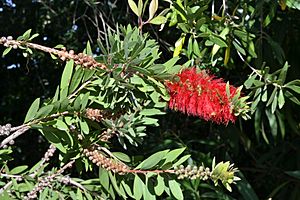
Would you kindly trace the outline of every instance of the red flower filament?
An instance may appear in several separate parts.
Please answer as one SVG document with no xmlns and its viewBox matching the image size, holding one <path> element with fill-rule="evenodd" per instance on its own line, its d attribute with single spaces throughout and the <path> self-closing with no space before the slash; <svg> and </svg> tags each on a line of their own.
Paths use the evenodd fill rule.
<svg viewBox="0 0 300 200">
<path fill-rule="evenodd" d="M 210 120 L 219 124 L 222 123 L 227 125 L 230 121 L 233 122 L 237 119 L 233 112 L 233 107 L 230 101 L 231 98 L 235 95 L 237 88 L 231 86 L 229 87 L 230 93 L 229 99 L 226 92 L 226 83 L 222 79 L 218 79 L 213 76 L 208 74 L 204 70 L 197 73 L 196 68 L 192 68 L 190 69 L 186 69 L 177 75 L 179 79 L 178 81 L 168 82 L 167 83 L 168 90 L 170 95 L 169 108 L 183 112 L 194 116 L 198 116 L 206 121 Z"/>
</svg>

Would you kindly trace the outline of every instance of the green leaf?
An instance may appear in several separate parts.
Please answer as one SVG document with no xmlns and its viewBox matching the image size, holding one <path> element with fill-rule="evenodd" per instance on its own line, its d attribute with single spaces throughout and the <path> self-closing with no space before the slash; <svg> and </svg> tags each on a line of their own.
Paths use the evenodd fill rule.
<svg viewBox="0 0 300 200">
<path fill-rule="evenodd" d="M 210 35 L 209 37 L 210 41 L 222 48 L 223 47 L 227 47 L 228 45 L 227 44 L 221 37 L 213 35 Z"/>
<path fill-rule="evenodd" d="M 282 113 L 277 110 L 276 113 L 277 118 L 278 120 L 279 126 L 281 133 L 282 139 L 286 138 L 285 137 L 285 125 L 284 121 L 283 117 L 284 118 Z"/>
<path fill-rule="evenodd" d="M 147 20 L 151 20 L 155 14 L 158 8 L 158 0 L 153 0 L 150 2 L 149 9 L 149 19 Z"/>
<path fill-rule="evenodd" d="M 37 98 L 32 104 L 29 109 L 27 113 L 25 118 L 24 123 L 26 123 L 32 120 L 33 118 L 34 120 L 34 117 L 39 109 L 40 102 L 40 98 Z"/>
<path fill-rule="evenodd" d="M 280 110 L 284 105 L 285 103 L 285 100 L 282 89 L 280 89 L 278 97 L 278 104 Z"/>
<path fill-rule="evenodd" d="M 298 171 L 286 171 L 285 173 L 292 177 L 293 177 L 300 180 L 300 170 L 296 170 Z"/>
<path fill-rule="evenodd" d="M 166 159 L 164 164 L 168 163 L 169 162 L 173 162 L 179 155 L 183 153 L 183 152 L 186 148 L 184 146 L 183 148 L 175 149 L 167 153 L 166 157 L 165 157 Z"/>
<path fill-rule="evenodd" d="M 279 97 L 275 96 L 271 106 L 271 111 L 273 115 L 277 107 L 278 102 L 278 98 Z"/>
<path fill-rule="evenodd" d="M 285 91 L 284 95 L 290 100 L 297 104 L 298 105 L 300 105 L 300 101 L 290 92 L 289 91 Z"/>
<path fill-rule="evenodd" d="M 160 16 L 155 17 L 152 19 L 151 19 L 149 23 L 157 25 L 163 24 L 167 22 L 167 18 L 163 16 L 158 15 Z"/>
<path fill-rule="evenodd" d="M 182 49 L 185 39 L 185 35 L 183 35 L 176 41 L 175 45 L 175 48 L 173 53 L 173 57 L 177 57 L 180 53 Z"/>
<path fill-rule="evenodd" d="M 139 13 L 138 7 L 137 7 L 136 3 L 132 0 L 128 0 L 128 2 L 129 6 L 134 13 L 138 16 L 140 16 Z"/>
<path fill-rule="evenodd" d="M 110 184 L 108 172 L 104 169 L 101 167 L 99 169 L 99 178 L 100 184 L 107 190 L 105 191 L 109 191 L 109 184 Z"/>
<path fill-rule="evenodd" d="M 72 80 L 70 84 L 69 90 L 69 94 L 71 94 L 79 85 L 83 77 L 84 73 L 84 72 L 81 66 L 77 66 L 77 68 L 73 76 Z"/>
<path fill-rule="evenodd" d="M 39 36 L 39 34 L 37 33 L 33 34 L 29 39 L 30 41 L 35 38 Z"/>
<path fill-rule="evenodd" d="M 155 193 L 157 196 L 161 196 L 164 191 L 165 186 L 164 179 L 162 176 L 158 175 L 157 178 L 157 184 L 154 188 Z"/>
<path fill-rule="evenodd" d="M 163 150 L 165 151 L 161 151 L 154 154 L 149 157 L 137 166 L 136 169 L 149 169 L 153 167 L 159 163 L 166 155 L 169 151 L 170 150 Z"/>
<path fill-rule="evenodd" d="M 12 169 L 9 174 L 16 175 L 14 174 L 19 174 L 26 170 L 28 167 L 27 165 L 21 165 L 23 166 L 18 166 Z"/>
<path fill-rule="evenodd" d="M 139 0 L 138 3 L 138 16 L 142 16 L 143 10 L 143 5 L 144 7 L 143 2 L 143 0 Z"/>
<path fill-rule="evenodd" d="M 124 162 L 131 162 L 131 160 L 129 156 L 121 152 L 113 152 L 112 154 L 120 160 Z"/>
<path fill-rule="evenodd" d="M 184 156 L 177 161 L 177 162 L 173 164 L 173 167 L 179 166 L 180 165 L 185 162 L 185 161 L 191 157 L 191 155 L 186 155 Z"/>
<path fill-rule="evenodd" d="M 246 88 L 247 89 L 248 89 L 253 85 L 255 78 L 256 80 L 257 74 L 253 75 L 249 76 L 249 77 L 244 83 L 244 84 Z"/>
<path fill-rule="evenodd" d="M 90 92 L 86 92 L 88 93 L 85 93 L 82 99 L 81 104 L 81 110 L 82 112 L 85 108 L 86 110 L 86 108 L 88 104 L 88 100 L 90 95 Z"/>
<path fill-rule="evenodd" d="M 40 109 L 38 109 L 40 110 L 36 113 L 35 118 L 41 118 L 45 117 L 49 114 L 50 114 L 54 107 L 53 105 L 48 105 L 46 106 L 45 106 Z"/>
<path fill-rule="evenodd" d="M 126 195 L 124 190 L 120 190 L 120 189 L 117 184 L 117 181 L 115 175 L 111 174 L 113 173 L 109 171 L 108 173 L 110 178 L 110 180 L 112 184 L 112 185 L 118 194 L 122 196 L 125 200 L 126 196 Z"/>
<path fill-rule="evenodd" d="M 169 187 L 171 192 L 175 198 L 179 200 L 183 200 L 183 196 L 182 189 L 180 187 L 179 183 L 175 180 L 169 180 Z"/>
<path fill-rule="evenodd" d="M 279 80 L 281 83 L 282 84 L 285 82 L 288 68 L 289 66 L 287 62 L 283 65 L 285 66 L 281 69 L 279 77 Z"/>
<path fill-rule="evenodd" d="M 134 193 L 135 200 L 140 200 L 143 194 L 143 191 L 145 186 L 143 182 L 138 175 L 135 175 L 133 187 L 133 195 Z"/>
<path fill-rule="evenodd" d="M 23 40 L 27 40 L 31 37 L 30 36 L 32 29 L 30 29 L 26 31 L 22 36 Z"/>
<path fill-rule="evenodd" d="M 232 42 L 234 43 L 232 43 L 237 51 L 244 55 L 246 55 L 246 53 L 244 49 L 235 41 Z"/>
<path fill-rule="evenodd" d="M 277 122 L 276 117 L 275 115 L 271 113 L 270 109 L 266 109 L 265 112 L 268 118 L 269 124 L 271 129 L 271 133 L 272 133 L 274 140 L 277 136 L 277 131 L 278 133 L 277 126 Z"/>
<path fill-rule="evenodd" d="M 250 184 L 241 172 L 237 172 L 238 177 L 239 177 L 242 179 L 236 183 L 236 188 L 237 186 L 238 190 L 242 196 L 244 200 L 259 200 L 258 196 L 257 195 L 254 190 Z"/>
<path fill-rule="evenodd" d="M 68 88 L 70 83 L 74 66 L 74 62 L 75 61 L 71 60 L 69 61 L 68 61 L 64 69 L 61 80 L 60 87 L 60 99 L 65 99 L 63 98 L 67 97 L 68 92 Z"/>
<path fill-rule="evenodd" d="M 140 113 L 140 115 L 148 116 L 159 115 L 165 114 L 165 113 L 160 111 L 159 109 L 152 108 L 150 109 L 143 109 Z"/>
<path fill-rule="evenodd" d="M 11 51 L 12 47 L 12 46 L 8 47 L 4 50 L 4 51 L 2 55 L 3 57 L 9 53 Z"/>
<path fill-rule="evenodd" d="M 277 89 L 279 88 L 275 87 L 273 90 L 272 94 L 271 94 L 270 98 L 267 103 L 266 106 L 268 106 L 272 103 L 273 103 L 275 96 L 277 96 Z"/>
<path fill-rule="evenodd" d="M 286 85 L 286 88 L 288 88 L 299 94 L 300 94 L 300 86 L 292 85 Z"/>
<path fill-rule="evenodd" d="M 84 134 L 89 134 L 89 127 L 86 121 L 80 120 L 79 122 L 81 130 Z"/>
<path fill-rule="evenodd" d="M 125 180 L 123 180 L 122 179 L 121 184 L 125 190 L 125 191 L 131 198 L 135 198 L 134 197 L 131 191 L 131 187 L 127 184 L 123 181 Z"/>
</svg>

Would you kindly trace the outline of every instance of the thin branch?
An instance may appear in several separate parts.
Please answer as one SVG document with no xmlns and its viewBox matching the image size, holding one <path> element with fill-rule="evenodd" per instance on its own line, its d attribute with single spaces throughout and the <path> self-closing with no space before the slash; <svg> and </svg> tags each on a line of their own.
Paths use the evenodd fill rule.
<svg viewBox="0 0 300 200">
<path fill-rule="evenodd" d="M 11 141 L 18 137 L 24 133 L 31 128 L 28 126 L 26 126 L 16 131 L 12 134 L 3 140 L 0 144 L 0 148 L 2 148 L 3 147 Z"/>
<path fill-rule="evenodd" d="M 66 111 L 65 112 L 53 114 L 49 116 L 39 119 L 38 119 L 14 128 L 11 129 L 16 131 L 6 138 L 0 143 L 0 148 L 2 148 L 6 145 L 11 141 L 18 137 L 24 133 L 31 128 L 30 127 L 30 126 L 36 124 L 45 120 L 53 119 L 54 118 L 65 115 L 71 114 L 70 112 Z"/>
</svg>

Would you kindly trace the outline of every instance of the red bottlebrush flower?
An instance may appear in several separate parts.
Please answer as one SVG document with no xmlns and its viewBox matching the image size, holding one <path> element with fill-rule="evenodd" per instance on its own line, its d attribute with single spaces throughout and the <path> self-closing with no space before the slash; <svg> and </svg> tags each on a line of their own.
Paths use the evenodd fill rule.
<svg viewBox="0 0 300 200">
<path fill-rule="evenodd" d="M 197 73 L 196 68 L 192 68 L 188 69 L 184 69 L 181 73 L 177 74 L 178 80 L 171 82 L 166 83 L 170 95 L 169 108 L 180 111 L 187 114 L 200 117 L 207 121 L 210 120 L 215 122 L 219 124 L 222 123 L 227 125 L 229 122 L 233 122 L 237 119 L 233 112 L 233 107 L 230 99 L 236 94 L 237 88 L 230 86 L 229 88 L 230 92 L 230 96 L 229 98 L 226 92 L 226 83 L 221 79 L 216 78 L 212 75 L 210 75 L 205 71 L 203 70 Z"/>
</svg>

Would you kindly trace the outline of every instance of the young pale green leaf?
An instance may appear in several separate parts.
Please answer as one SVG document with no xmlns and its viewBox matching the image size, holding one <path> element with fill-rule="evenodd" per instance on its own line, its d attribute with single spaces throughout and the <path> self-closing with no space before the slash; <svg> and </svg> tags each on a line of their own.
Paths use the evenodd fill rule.
<svg viewBox="0 0 300 200">
<path fill-rule="evenodd" d="M 32 104 L 29 109 L 27 113 L 25 118 L 24 123 L 26 123 L 32 120 L 33 118 L 34 120 L 34 117 L 39 109 L 40 102 L 40 98 L 37 98 Z"/>
<path fill-rule="evenodd" d="M 155 17 L 149 21 L 149 23 L 157 25 L 159 25 L 163 24 L 167 22 L 167 18 L 163 16 L 157 16 Z"/>
<path fill-rule="evenodd" d="M 138 3 L 138 16 L 142 16 L 143 12 L 143 6 L 144 8 L 143 1 L 144 0 L 139 0 Z"/>
<path fill-rule="evenodd" d="M 141 16 L 139 14 L 139 10 L 136 4 L 133 0 L 128 0 L 128 2 L 129 6 L 134 13 L 138 16 Z"/>
<path fill-rule="evenodd" d="M 136 200 L 140 200 L 143 194 L 143 192 L 145 185 L 138 175 L 136 174 L 134 179 L 133 190 L 133 194 Z"/>
<path fill-rule="evenodd" d="M 161 196 L 164 191 L 165 186 L 164 179 L 162 176 L 158 175 L 157 178 L 157 184 L 154 188 L 155 193 L 157 196 Z"/>
<path fill-rule="evenodd" d="M 182 189 L 180 187 L 179 183 L 175 180 L 169 180 L 169 187 L 172 194 L 175 198 L 179 200 L 183 200 L 183 196 Z"/>
<path fill-rule="evenodd" d="M 32 29 L 30 29 L 26 31 L 22 36 L 23 40 L 27 40 L 31 37 L 30 36 Z"/>
<path fill-rule="evenodd" d="M 147 20 L 151 20 L 154 16 L 158 8 L 158 0 L 153 0 L 150 2 L 149 9 L 149 19 Z"/>
<path fill-rule="evenodd" d="M 69 61 L 68 61 L 64 69 L 61 80 L 60 87 L 60 99 L 62 99 L 66 97 L 67 97 L 68 92 L 68 88 L 70 83 L 74 66 L 74 62 L 75 61 L 71 60 Z"/>
<path fill-rule="evenodd" d="M 30 41 L 35 38 L 39 36 L 39 34 L 37 33 L 33 34 L 29 39 Z"/>
<path fill-rule="evenodd" d="M 2 57 L 3 57 L 9 53 L 11 51 L 12 47 L 10 46 L 11 47 L 7 47 L 4 51 L 2 55 Z"/>
<path fill-rule="evenodd" d="M 153 167 L 159 163 L 166 155 L 169 151 L 170 150 L 163 150 L 165 151 L 161 151 L 154 154 L 149 157 L 137 166 L 136 169 L 149 169 Z"/>
<path fill-rule="evenodd" d="M 13 175 L 22 173 L 24 171 L 29 167 L 26 165 L 21 165 L 23 166 L 18 166 L 12 169 L 9 174 Z"/>
<path fill-rule="evenodd" d="M 173 53 L 173 57 L 177 57 L 180 53 L 182 49 L 185 39 L 185 35 L 183 35 L 176 41 L 175 45 L 175 48 Z"/>
</svg>

